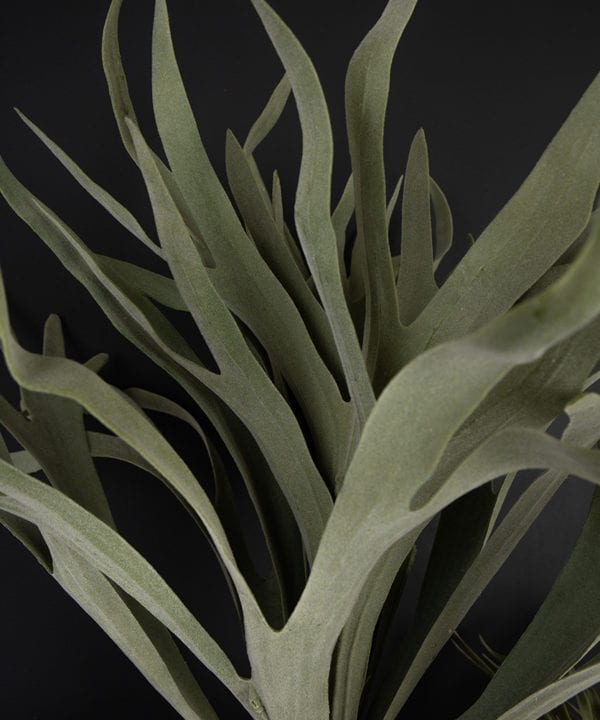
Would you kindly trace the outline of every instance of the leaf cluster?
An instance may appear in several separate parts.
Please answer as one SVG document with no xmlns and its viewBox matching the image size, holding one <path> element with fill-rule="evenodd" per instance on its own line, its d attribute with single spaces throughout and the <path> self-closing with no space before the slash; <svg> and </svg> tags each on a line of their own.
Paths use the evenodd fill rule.
<svg viewBox="0 0 600 720">
<path fill-rule="evenodd" d="M 264 0 L 251 0 L 286 70 L 245 140 L 226 135 L 227 189 L 218 180 L 201 139 L 177 64 L 165 0 L 156 0 L 152 49 L 153 110 L 166 162 L 148 144 L 132 103 L 118 45 L 119 0 L 113 0 L 104 27 L 102 57 L 116 121 L 126 150 L 138 168 L 151 202 L 155 227 L 146 231 L 129 210 L 91 178 L 26 116 L 23 120 L 78 182 L 162 264 L 159 273 L 95 252 L 1 163 L 0 188 L 7 202 L 88 290 L 116 328 L 185 390 L 191 409 L 142 388 L 118 389 L 100 378 L 103 355 L 81 364 L 66 357 L 60 320 L 49 316 L 41 354 L 24 349 L 12 330 L 4 289 L 0 283 L 0 338 L 7 367 L 22 391 L 20 409 L 0 397 L 0 423 L 20 449 L 12 452 L 0 444 L 0 520 L 123 650 L 156 689 L 187 720 L 212 720 L 218 716 L 188 668 L 175 639 L 187 647 L 231 692 L 251 717 L 275 720 L 393 720 L 452 633 L 569 474 L 600 484 L 600 401 L 592 386 L 600 351 L 600 217 L 594 205 L 600 179 L 600 75 L 589 87 L 524 183 L 443 282 L 437 268 L 453 242 L 452 214 L 444 193 L 430 175 L 426 136 L 420 129 L 412 141 L 405 174 L 387 197 L 383 137 L 393 55 L 417 0 L 391 0 L 350 61 L 344 91 L 352 175 L 332 212 L 331 181 L 334 148 L 327 104 L 313 65 L 293 33 Z M 459 720 L 534 720 L 600 681 L 600 662 L 578 666 L 600 637 L 600 490 L 596 489 L 574 550 L 532 622 L 496 670 L 482 695 Z M 119 533 L 93 459 L 106 456 L 141 468 L 171 490 L 215 552 L 236 604 L 252 670 L 242 678 L 229 658 L 159 574 Z M 253 156 L 277 122 L 291 96 L 297 109 L 304 142 L 292 221 L 285 217 L 278 174 L 266 183 Z M 413 623 L 397 649 L 393 669 L 381 663 L 394 615 L 411 574 L 420 534 L 435 520 L 439 520 Z M 158 413 L 188 424 L 208 450 L 216 491 L 211 498 L 153 420 Z M 257 513 L 269 556 L 269 572 L 259 572 L 245 544 L 228 462 L 233 461 Z M 172 312 L 188 315 L 211 357 L 202 359 L 169 319 Z M 516 471 L 537 469 L 537 477 L 510 507 L 506 502 Z M 401 251 L 396 257 L 390 252 L 389 229 L 392 213 L 401 213 Z M 560 438 L 548 433 L 552 421 L 565 411 L 569 422 Z M 86 413 L 101 423 L 103 431 L 86 430 Z M 200 427 L 196 410 L 210 421 L 210 433 Z"/>
</svg>

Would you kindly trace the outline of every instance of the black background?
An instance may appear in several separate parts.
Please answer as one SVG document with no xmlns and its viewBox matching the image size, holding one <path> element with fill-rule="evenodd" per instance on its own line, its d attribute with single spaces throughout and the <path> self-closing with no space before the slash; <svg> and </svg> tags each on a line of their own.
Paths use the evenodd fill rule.
<svg viewBox="0 0 600 720">
<path fill-rule="evenodd" d="M 478 234 L 517 188 L 599 68 L 600 3 L 587 0 L 569 2 L 422 0 L 405 34 L 394 65 L 386 141 L 390 184 L 403 170 L 411 137 L 422 125 L 429 141 L 432 173 L 446 191 L 455 216 L 458 257 L 466 249 L 466 233 Z M 95 205 L 19 121 L 11 106 L 22 109 L 93 177 L 133 211 L 147 229 L 151 226 L 151 213 L 137 171 L 122 148 L 112 116 L 100 61 L 100 36 L 108 2 L 30 2 L 4 4 L 0 12 L 1 100 L 1 152 L 15 174 L 71 225 L 93 249 L 153 267 L 150 255 Z M 8 720 L 46 720 L 117 717 L 164 720 L 177 717 L 103 634 L 4 530 L 0 530 L 2 644 L 0 651 L 0 714 Z M 243 138 L 282 71 L 248 0 L 171 0 L 170 5 L 175 46 L 205 144 L 219 173 L 223 173 L 225 127 Z M 39 347 L 44 316 L 55 311 L 64 319 L 70 353 L 80 361 L 102 350 L 112 355 L 104 377 L 122 387 L 134 385 L 169 394 L 185 404 L 185 397 L 147 360 L 123 341 L 91 300 L 43 244 L 3 205 L 0 262 L 8 291 L 13 322 L 23 343 L 32 350 Z M 142 475 L 107 462 L 100 464 L 118 519 L 127 537 L 150 558 L 243 669 L 239 633 L 216 565 L 191 524 L 166 492 Z M 528 622 L 571 548 L 590 493 L 582 483 L 569 481 L 474 608 L 463 628 L 468 639 L 480 632 L 500 651 L 506 651 Z M 364 2 L 334 0 L 272 1 L 314 60 L 329 101 L 338 154 L 334 171 L 334 190 L 337 196 L 348 173 L 343 110 L 343 77 L 351 53 L 384 6 L 383 0 Z M 449 647 L 418 689 L 402 718 L 451 720 L 474 699 L 486 681 Z M 121 36 L 130 85 L 144 130 L 158 149 L 150 108 L 149 48 L 153 2 L 125 0 Z M 278 130 L 258 156 L 267 173 L 279 168 L 290 208 L 301 142 L 291 103 Z M 207 478 L 206 458 L 191 434 L 175 424 L 164 429 L 202 478 Z M 223 718 L 244 717 L 213 680 L 197 669 Z M 15 391 L 2 371 L 2 390 L 15 400 Z"/>
</svg>

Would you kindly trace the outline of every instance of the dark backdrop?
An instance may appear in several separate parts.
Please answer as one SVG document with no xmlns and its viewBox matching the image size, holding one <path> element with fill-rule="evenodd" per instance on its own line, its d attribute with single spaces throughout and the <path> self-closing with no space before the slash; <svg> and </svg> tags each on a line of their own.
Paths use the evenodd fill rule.
<svg viewBox="0 0 600 720">
<path fill-rule="evenodd" d="M 515 190 L 599 68 L 600 3 L 590 0 L 565 3 L 529 0 L 479 1 L 421 0 L 402 42 L 394 67 L 386 141 L 390 183 L 403 171 L 411 137 L 423 125 L 429 142 L 432 172 L 447 194 L 455 214 L 458 256 L 466 249 L 466 233 L 478 234 Z M 151 227 L 151 214 L 138 173 L 122 148 L 113 120 L 100 63 L 100 36 L 108 1 L 32 0 L 1 5 L 1 152 L 18 177 L 66 220 L 96 250 L 152 265 L 152 258 L 94 204 L 22 124 L 10 108 L 18 106 L 80 163 L 89 174 L 135 212 L 145 227 Z M 3 573 L 0 609 L 3 625 L 0 655 L 1 715 L 9 720 L 59 720 L 118 717 L 168 720 L 176 716 L 113 645 L 7 533 L 0 528 L 0 562 Z M 248 0 L 170 0 L 175 45 L 206 146 L 219 172 L 223 172 L 225 127 L 243 137 L 282 71 Z M 185 403 L 185 398 L 152 364 L 123 341 L 91 300 L 40 241 L 3 205 L 0 257 L 15 326 L 24 345 L 39 348 L 43 318 L 52 311 L 64 318 L 70 353 L 81 361 L 101 350 L 112 355 L 105 377 L 122 387 L 135 385 L 167 393 Z M 124 533 L 146 554 L 243 668 L 238 631 L 216 564 L 168 493 L 144 476 L 107 462 L 100 465 Z M 565 486 L 470 614 L 463 631 L 472 639 L 480 630 L 499 651 L 506 651 L 528 622 L 572 545 L 589 499 L 589 489 L 574 480 Z M 384 6 L 383 0 L 368 2 L 352 0 L 273 0 L 273 5 L 296 32 L 318 67 L 330 106 L 338 150 L 333 185 L 338 194 L 348 173 L 343 118 L 343 77 L 351 53 Z M 473 700 L 485 681 L 449 647 L 419 688 L 402 718 L 450 720 Z M 158 148 L 150 110 L 149 51 L 152 2 L 125 0 L 121 38 L 132 91 L 145 131 Z M 259 158 L 267 171 L 279 167 L 289 208 L 300 146 L 293 105 Z M 206 459 L 186 429 L 168 425 L 164 428 L 202 478 L 207 478 Z M 242 716 L 212 680 L 198 670 L 224 719 Z M 16 393 L 2 370 L 1 389 L 14 399 Z"/>
</svg>

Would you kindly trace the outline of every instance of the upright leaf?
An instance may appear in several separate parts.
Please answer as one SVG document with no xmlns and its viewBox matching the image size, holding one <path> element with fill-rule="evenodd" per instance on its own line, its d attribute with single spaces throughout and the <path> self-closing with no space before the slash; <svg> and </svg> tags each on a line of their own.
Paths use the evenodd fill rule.
<svg viewBox="0 0 600 720">
<path fill-rule="evenodd" d="M 303 136 L 303 150 L 295 206 L 296 228 L 315 284 L 331 325 L 339 355 L 345 371 L 346 382 L 361 424 L 365 421 L 373 405 L 373 393 L 362 357 L 359 344 L 345 299 L 335 233 L 331 220 L 331 178 L 333 159 L 333 146 L 329 116 L 322 89 L 312 63 L 291 31 L 263 0 L 252 1 L 288 74 L 298 109 Z"/>
<path fill-rule="evenodd" d="M 430 181 L 431 201 L 433 210 L 434 222 L 435 251 L 434 268 L 436 270 L 440 263 L 452 246 L 453 238 L 453 220 L 451 210 L 445 195 L 434 179 L 430 177 Z"/>
<path fill-rule="evenodd" d="M 169 195 L 151 154 L 137 128 L 131 123 L 129 127 L 152 203 L 159 235 L 166 256 L 183 298 L 208 345 L 219 367 L 219 373 L 215 380 L 215 389 L 252 431 L 290 504 L 303 535 L 310 558 L 314 555 L 326 520 L 332 506 L 331 498 L 311 458 L 293 413 L 261 367 L 248 347 L 236 323 L 214 288 L 191 240 L 186 232 L 184 223 Z"/>
<path fill-rule="evenodd" d="M 600 262 L 600 226 L 596 226 L 592 239 L 561 281 L 464 339 L 446 343 L 423 354 L 400 372 L 382 394 L 362 436 L 326 529 L 306 590 L 289 624 L 307 633 L 315 614 L 336 618 L 326 630 L 332 642 L 344 623 L 374 562 L 395 541 L 405 537 L 440 510 L 486 480 L 480 478 L 464 485 L 449 483 L 434 490 L 433 498 L 421 493 L 452 436 L 488 393 L 513 367 L 534 361 L 550 348 L 584 327 L 600 313 L 600 286 L 597 281 L 597 267 Z M 549 456 L 550 467 L 558 457 L 553 451 Z M 374 488 L 372 478 L 379 479 Z M 364 514 L 365 505 L 372 509 Z"/>
<path fill-rule="evenodd" d="M 402 228 L 400 265 L 397 282 L 400 317 L 403 325 L 410 325 L 429 302 L 437 290 L 433 274 L 433 256 L 430 199 L 430 186 L 428 152 L 424 133 L 422 129 L 416 133 L 410 149 L 404 185 L 402 209 Z"/>
<path fill-rule="evenodd" d="M 405 362 L 426 348 L 474 330 L 511 307 L 562 254 L 578 237 L 587 224 L 600 181 L 600 124 L 596 121 L 600 110 L 600 75 L 598 75 L 584 94 L 520 188 L 488 226 L 454 270 L 405 338 L 402 350 Z"/>
<path fill-rule="evenodd" d="M 236 213 L 211 164 L 201 140 L 179 71 L 171 38 L 165 1 L 157 0 L 153 36 L 153 99 L 158 129 L 176 181 L 217 264 L 209 274 L 212 285 L 230 310 L 247 325 L 277 364 L 309 420 L 315 438 L 329 437 L 326 470 L 333 477 L 340 471 L 339 464 L 346 454 L 346 430 L 351 420 L 350 410 L 331 374 L 317 351 L 304 322 L 288 293 L 262 258 L 242 227 Z"/>
<path fill-rule="evenodd" d="M 386 192 L 383 149 L 384 126 L 389 90 L 391 67 L 397 45 L 416 5 L 416 0 L 390 0 L 378 21 L 361 43 L 351 59 L 346 78 L 346 118 L 356 200 L 357 244 L 364 248 L 366 300 L 365 332 L 363 341 L 369 373 L 375 380 L 375 388 L 382 388 L 396 371 L 397 337 L 400 330 L 400 321 L 387 232 L 386 211 Z"/>
</svg>

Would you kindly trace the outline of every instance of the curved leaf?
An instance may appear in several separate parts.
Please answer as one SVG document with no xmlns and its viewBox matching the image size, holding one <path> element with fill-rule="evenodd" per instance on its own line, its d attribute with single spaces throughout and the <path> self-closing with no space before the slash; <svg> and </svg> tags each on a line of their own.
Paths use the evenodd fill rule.
<svg viewBox="0 0 600 720">
<path fill-rule="evenodd" d="M 303 150 L 295 206 L 296 227 L 307 262 L 329 320 L 344 370 L 349 392 L 361 423 L 365 421 L 373 405 L 373 393 L 368 377 L 350 314 L 346 305 L 342 281 L 343 268 L 339 265 L 337 242 L 330 213 L 333 146 L 329 116 L 322 89 L 312 64 L 298 41 L 285 24 L 263 0 L 251 0 L 287 72 L 297 105 L 303 136 Z"/>
<path fill-rule="evenodd" d="M 586 91 L 520 188 L 488 226 L 455 269 L 407 335 L 403 348 L 405 362 L 426 348 L 472 331 L 509 309 L 562 254 L 580 234 L 587 224 L 600 181 L 600 126 L 596 120 L 600 111 L 600 73 Z"/>
<path fill-rule="evenodd" d="M 239 677 L 228 658 L 150 564 L 116 532 L 58 491 L 22 473 L 0 460 L 0 489 L 13 500 L 0 500 L 1 506 L 13 514 L 22 515 L 59 538 L 82 555 L 95 568 L 104 574 L 135 599 L 175 634 L 231 691 L 242 703 L 247 704 L 249 682 Z"/>
<path fill-rule="evenodd" d="M 404 678 L 395 678 L 391 683 L 386 677 L 377 699 L 375 717 L 384 717 L 389 720 L 395 717 L 422 676 L 457 627 L 480 594 L 508 558 L 516 546 L 559 488 L 566 477 L 560 472 L 550 470 L 534 481 L 530 487 L 520 496 L 496 530 L 492 533 L 481 551 L 466 571 L 425 634 L 414 639 L 410 663 L 403 662 Z M 590 447 L 599 440 L 598 422 L 600 418 L 600 396 L 587 393 L 568 407 L 569 424 L 562 438 L 579 446 Z M 488 473 L 493 474 L 497 468 Z"/>
<path fill-rule="evenodd" d="M 244 231 L 235 211 L 212 166 L 202 143 L 177 64 L 171 38 L 165 0 L 157 0 L 153 39 L 153 99 L 158 129 L 176 181 L 215 260 L 216 266 L 209 274 L 211 283 L 230 311 L 246 324 L 275 361 L 309 419 L 320 424 L 314 436 L 338 437 L 330 443 L 326 469 L 334 474 L 344 470 L 339 468 L 340 459 L 346 456 L 346 429 L 351 420 L 350 413 L 331 374 L 316 349 L 304 322 L 288 293 L 274 275 Z M 138 145 L 142 137 L 138 130 Z M 130 121 L 129 128 L 136 128 Z"/>
<path fill-rule="evenodd" d="M 387 232 L 385 175 L 383 152 L 384 125 L 389 91 L 391 66 L 397 45 L 416 5 L 416 0 L 390 0 L 380 18 L 358 47 L 349 64 L 346 79 L 346 119 L 356 198 L 357 244 L 363 249 L 367 273 L 364 279 L 366 290 L 366 311 L 364 340 L 367 367 L 377 389 L 381 389 L 396 371 L 397 337 L 400 330 L 400 321 Z"/>
<path fill-rule="evenodd" d="M 136 666 L 157 691 L 187 720 L 217 720 L 217 715 L 198 685 L 181 655 L 168 630 L 140 605 L 118 590 L 105 576 L 66 543 L 55 536 L 49 529 L 43 533 L 51 550 L 54 563 L 53 576 L 66 591 L 102 628 Z"/>
<path fill-rule="evenodd" d="M 274 90 L 265 106 L 259 116 L 250 129 L 244 143 L 244 149 L 248 154 L 253 154 L 256 149 L 270 133 L 278 121 L 281 116 L 290 96 L 291 90 L 291 85 L 288 77 L 285 73 Z"/>
<path fill-rule="evenodd" d="M 452 436 L 493 387 L 514 367 L 538 359 L 548 349 L 576 332 L 600 314 L 600 286 L 597 281 L 597 268 L 600 263 L 600 227 L 596 227 L 593 238 L 560 282 L 464 339 L 444 344 L 425 353 L 404 368 L 382 394 L 361 438 L 328 524 L 304 594 L 289 623 L 296 631 L 308 632 L 314 617 L 324 614 L 334 619 L 327 628 L 330 642 L 334 642 L 350 611 L 375 560 L 395 541 L 406 536 L 441 509 L 479 484 L 446 483 L 422 508 L 412 499 L 426 483 Z M 371 478 L 378 478 L 375 487 Z"/>
<path fill-rule="evenodd" d="M 498 717 L 497 720 L 537 720 L 545 713 L 559 706 L 567 700 L 600 682 L 600 660 L 585 668 L 569 675 L 553 683 L 529 696 L 518 704 Z"/>
<path fill-rule="evenodd" d="M 184 223 L 170 197 L 150 152 L 137 128 L 131 123 L 129 127 L 151 199 L 159 235 L 168 262 L 183 298 L 217 362 L 220 371 L 214 382 L 215 388 L 251 430 L 269 462 L 294 513 L 306 543 L 309 556 L 313 557 L 332 504 L 330 495 L 311 458 L 294 415 L 248 347 L 234 319 L 215 290 L 191 240 L 186 232 Z"/>
<path fill-rule="evenodd" d="M 12 375 L 19 384 L 30 391 L 55 395 L 75 401 L 143 456 L 168 481 L 170 485 L 194 510 L 205 527 L 235 584 L 245 611 L 251 616 L 260 617 L 260 613 L 244 579 L 237 567 L 221 523 L 207 496 L 184 462 L 141 411 L 118 391 L 106 383 L 86 367 L 65 358 L 37 355 L 22 348 L 13 336 L 9 321 L 4 290 L 0 277 L 0 336 L 7 365 Z"/>
<path fill-rule="evenodd" d="M 445 195 L 434 179 L 430 176 L 430 183 L 431 201 L 433 209 L 434 221 L 435 250 L 434 269 L 437 269 L 440 263 L 452 246 L 453 236 L 453 220 L 451 210 Z"/>
<path fill-rule="evenodd" d="M 332 333 L 323 309 L 309 288 L 297 264 L 290 255 L 286 244 L 282 242 L 282 234 L 278 229 L 270 205 L 263 202 L 252 174 L 250 160 L 232 133 L 228 130 L 226 142 L 226 167 L 229 184 L 239 210 L 251 235 L 259 250 L 271 269 L 284 285 L 301 314 L 319 353 L 335 376 L 339 378 L 343 377 Z M 316 433 L 316 441 L 326 441 L 328 445 L 336 441 L 330 438 L 322 438 Z"/>
</svg>

